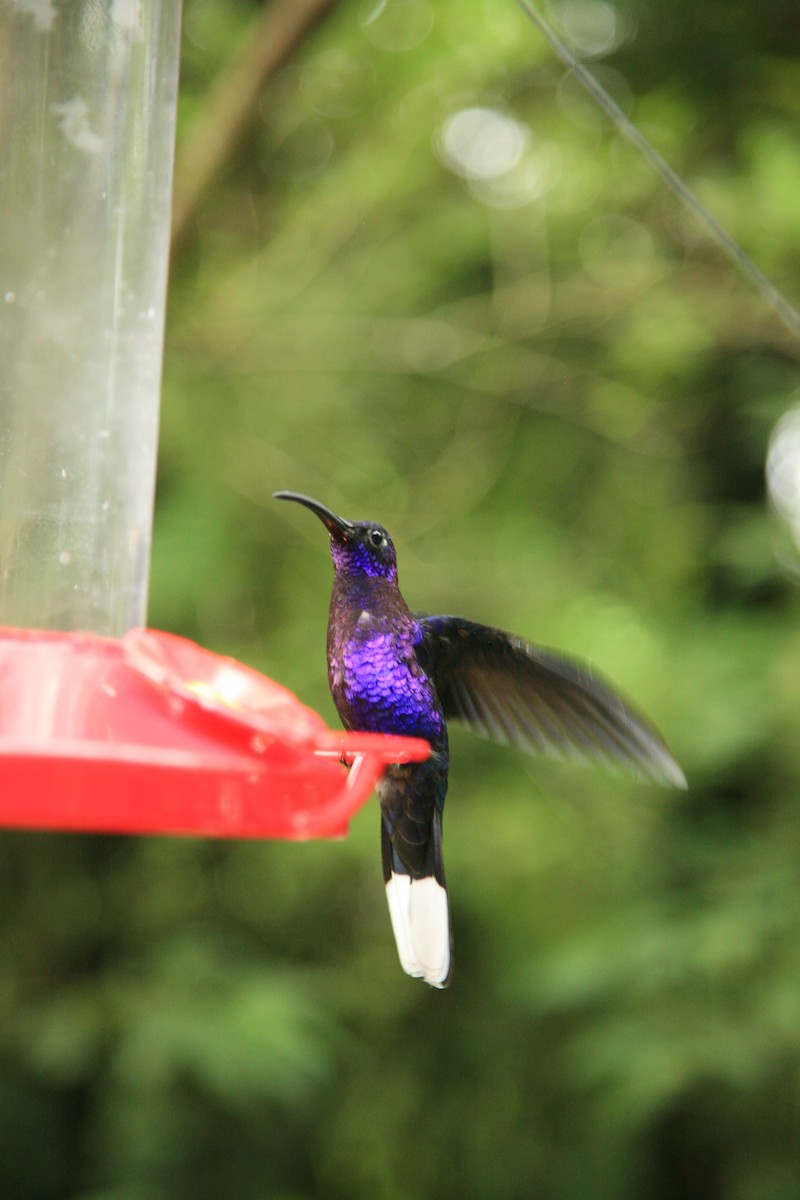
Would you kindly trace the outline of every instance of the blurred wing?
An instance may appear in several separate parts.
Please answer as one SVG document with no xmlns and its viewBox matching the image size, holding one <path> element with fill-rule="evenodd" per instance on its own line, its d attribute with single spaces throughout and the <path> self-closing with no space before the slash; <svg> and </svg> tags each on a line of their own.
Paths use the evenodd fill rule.
<svg viewBox="0 0 800 1200">
<path fill-rule="evenodd" d="M 554 655 L 502 631 L 452 616 L 417 617 L 422 634 L 416 653 L 423 668 L 433 681 L 446 717 L 461 719 L 474 731 L 493 740 L 552 757 L 590 760 L 627 768 L 640 777 L 684 788 L 687 780 L 659 733 L 583 665 Z"/>
</svg>

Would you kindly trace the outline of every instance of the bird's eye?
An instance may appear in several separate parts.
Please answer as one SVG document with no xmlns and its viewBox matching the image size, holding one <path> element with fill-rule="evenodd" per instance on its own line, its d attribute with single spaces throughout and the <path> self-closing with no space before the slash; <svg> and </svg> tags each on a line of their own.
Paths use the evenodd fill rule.
<svg viewBox="0 0 800 1200">
<path fill-rule="evenodd" d="M 368 535 L 371 543 L 375 548 L 382 548 L 386 543 L 386 538 L 382 531 L 378 529 L 372 529 Z"/>
</svg>

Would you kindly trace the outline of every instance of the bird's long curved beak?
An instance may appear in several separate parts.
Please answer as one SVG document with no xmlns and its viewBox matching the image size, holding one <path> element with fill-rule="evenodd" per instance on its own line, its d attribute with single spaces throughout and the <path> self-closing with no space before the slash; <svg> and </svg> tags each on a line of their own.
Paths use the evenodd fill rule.
<svg viewBox="0 0 800 1200">
<path fill-rule="evenodd" d="M 318 516 L 328 530 L 332 538 L 342 541 L 348 541 L 355 529 L 353 523 L 339 516 L 319 502 L 305 495 L 288 491 L 273 492 L 273 498 L 297 502 L 308 508 Z"/>
</svg>

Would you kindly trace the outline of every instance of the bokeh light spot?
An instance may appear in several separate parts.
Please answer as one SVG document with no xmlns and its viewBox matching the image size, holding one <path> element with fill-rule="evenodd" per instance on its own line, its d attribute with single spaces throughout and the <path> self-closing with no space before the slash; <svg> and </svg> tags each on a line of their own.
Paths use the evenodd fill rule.
<svg viewBox="0 0 800 1200">
<path fill-rule="evenodd" d="M 374 45 L 385 51 L 400 52 L 416 48 L 430 35 L 434 24 L 434 10 L 429 0 L 368 0 L 361 7 L 359 18 L 362 32 Z"/>
<path fill-rule="evenodd" d="M 800 404 L 784 414 L 775 425 L 770 438 L 766 466 L 767 485 L 770 499 L 776 511 L 785 522 L 796 545 L 800 548 Z"/>
<path fill-rule="evenodd" d="M 352 56 L 337 50 L 329 50 L 320 54 L 309 63 L 302 72 L 301 87 L 305 97 L 312 110 L 321 117 L 333 119 L 348 117 L 363 109 L 369 98 L 373 80 L 369 69 L 355 60 Z"/>
<path fill-rule="evenodd" d="M 438 146 L 441 159 L 453 173 L 470 180 L 491 180 L 508 173 L 519 163 L 531 137 L 528 130 L 509 115 L 497 109 L 476 107 L 459 110 L 445 120 L 439 133 Z"/>
<path fill-rule="evenodd" d="M 561 0 L 552 6 L 553 13 L 562 34 L 579 55 L 590 58 L 601 57 L 613 51 L 625 39 L 626 31 L 615 7 L 606 0 Z"/>
</svg>

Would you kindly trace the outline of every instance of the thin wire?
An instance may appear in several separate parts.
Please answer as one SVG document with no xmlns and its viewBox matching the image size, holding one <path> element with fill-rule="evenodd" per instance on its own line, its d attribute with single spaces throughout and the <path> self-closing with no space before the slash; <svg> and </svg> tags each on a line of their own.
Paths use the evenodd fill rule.
<svg viewBox="0 0 800 1200">
<path fill-rule="evenodd" d="M 517 0 L 520 9 L 548 42 L 558 57 L 575 75 L 583 86 L 605 112 L 619 131 L 642 155 L 666 184 L 690 210 L 734 263 L 750 281 L 787 327 L 800 339 L 800 313 L 785 297 L 744 251 L 628 117 L 581 61 L 572 53 L 529 0 Z"/>
</svg>

